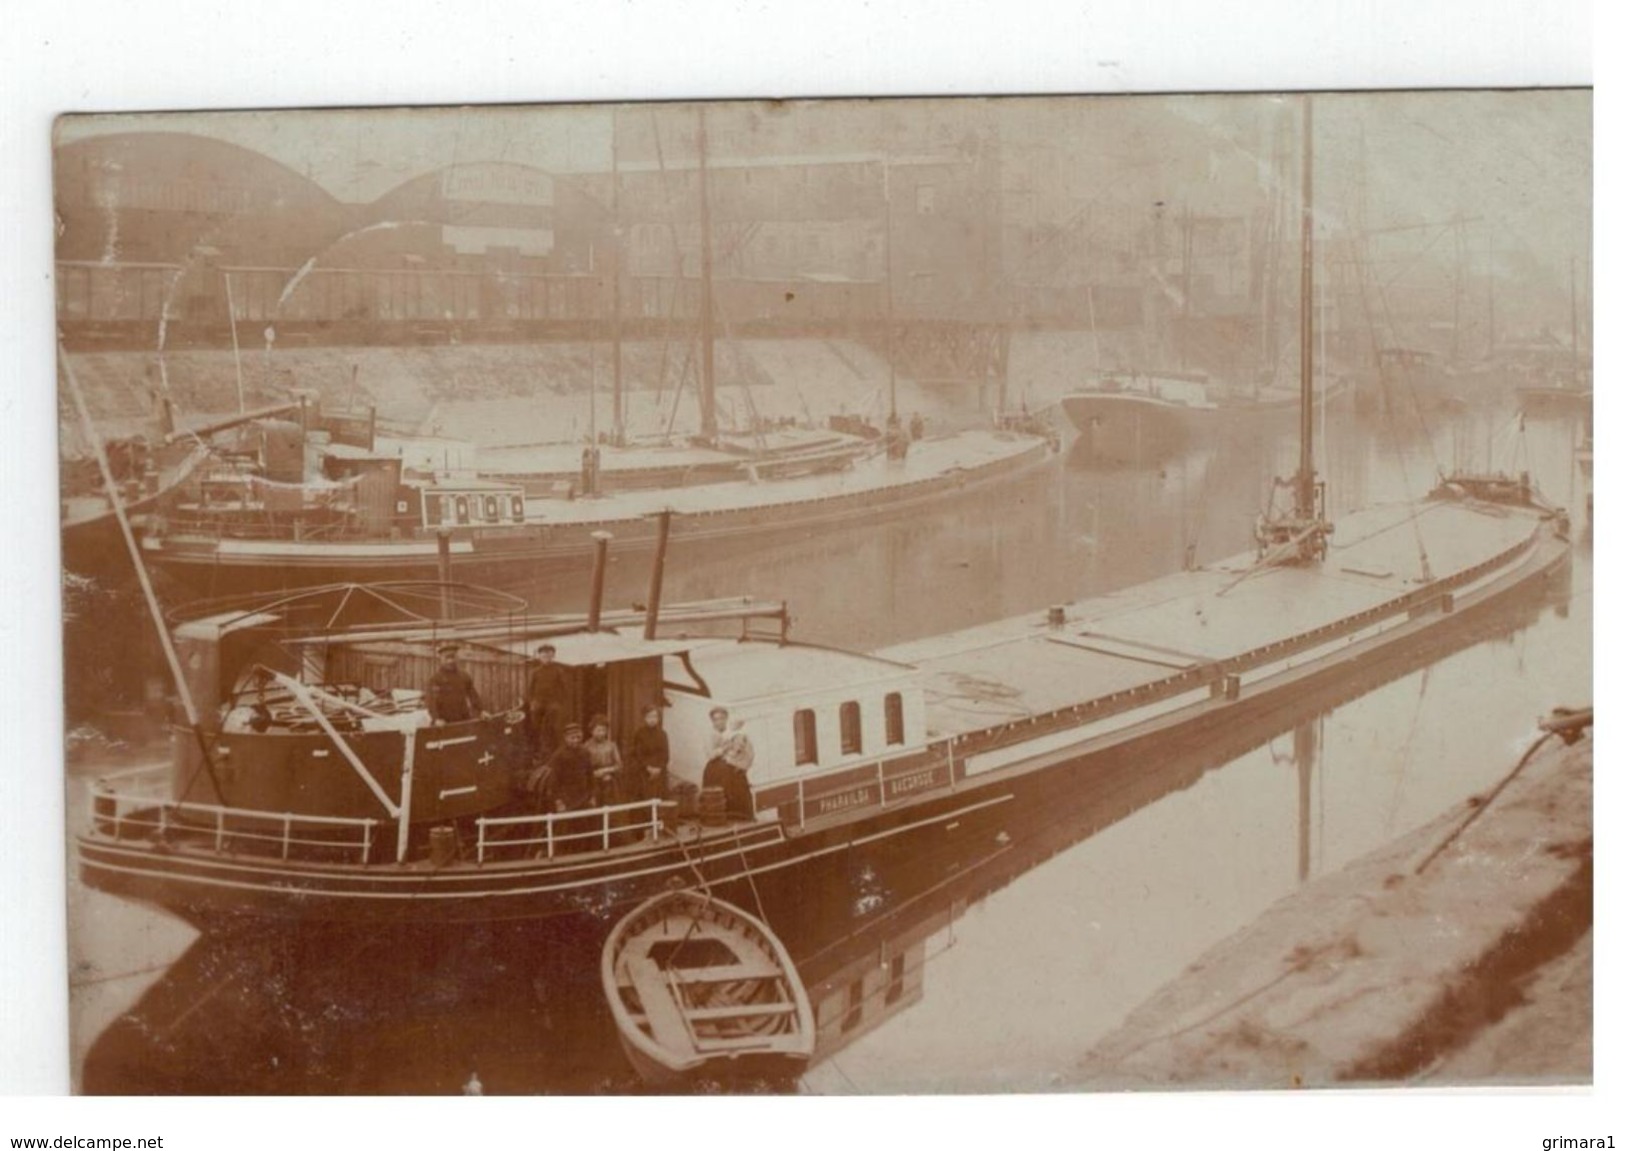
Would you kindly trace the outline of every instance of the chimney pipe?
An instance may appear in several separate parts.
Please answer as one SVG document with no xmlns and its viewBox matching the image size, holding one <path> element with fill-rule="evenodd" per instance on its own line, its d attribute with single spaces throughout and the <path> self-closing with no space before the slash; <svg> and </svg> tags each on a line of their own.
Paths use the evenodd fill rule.
<svg viewBox="0 0 1625 1151">
<path fill-rule="evenodd" d="M 658 533 L 650 581 L 643 639 L 655 640 L 661 603 L 664 569 L 670 530 L 672 512 L 669 507 L 658 512 Z"/>
<path fill-rule="evenodd" d="M 437 558 L 441 615 L 443 619 L 450 619 L 452 614 L 451 601 L 451 532 L 443 527 L 437 534 Z"/>
<path fill-rule="evenodd" d="M 611 533 L 603 531 L 596 531 L 591 535 L 595 545 L 594 563 L 588 619 L 588 631 L 595 632 L 600 630 L 607 563 L 607 553 L 609 543 L 613 537 Z"/>
</svg>

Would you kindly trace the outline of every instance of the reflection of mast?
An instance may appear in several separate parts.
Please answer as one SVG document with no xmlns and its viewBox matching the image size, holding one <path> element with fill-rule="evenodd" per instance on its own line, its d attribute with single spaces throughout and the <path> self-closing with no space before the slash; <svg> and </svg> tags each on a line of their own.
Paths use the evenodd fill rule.
<svg viewBox="0 0 1625 1151">
<path fill-rule="evenodd" d="M 702 369 L 700 385 L 700 439 L 707 443 L 714 443 L 717 436 L 713 326 L 712 269 L 705 113 L 703 105 L 697 109 L 697 135 L 699 200 L 701 284 L 700 289 L 700 316 L 702 359 Z"/>
<path fill-rule="evenodd" d="M 1312 779 L 1319 749 L 1318 726 L 1318 719 L 1301 724 L 1293 732 L 1293 758 L 1296 766 L 1298 787 L 1297 804 L 1297 874 L 1300 882 L 1308 881 L 1310 870 L 1310 818 Z"/>
</svg>

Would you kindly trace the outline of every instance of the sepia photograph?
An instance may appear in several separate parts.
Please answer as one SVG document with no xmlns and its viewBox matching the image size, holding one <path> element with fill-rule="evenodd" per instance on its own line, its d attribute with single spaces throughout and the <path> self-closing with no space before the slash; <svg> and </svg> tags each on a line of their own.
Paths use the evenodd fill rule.
<svg viewBox="0 0 1625 1151">
<path fill-rule="evenodd" d="M 1588 88 L 676 101 L 68 114 L 52 137 L 71 1090 L 79 1095 L 903 1095 L 1589 1086 L 1593 1080 L 1592 94 Z"/>
</svg>

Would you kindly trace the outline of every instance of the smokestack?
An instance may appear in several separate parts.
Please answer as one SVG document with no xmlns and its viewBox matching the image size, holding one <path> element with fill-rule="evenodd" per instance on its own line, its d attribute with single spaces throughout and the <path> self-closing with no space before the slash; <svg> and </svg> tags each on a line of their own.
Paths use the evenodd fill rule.
<svg viewBox="0 0 1625 1151">
<path fill-rule="evenodd" d="M 644 632 L 645 640 L 655 640 L 661 601 L 664 569 L 672 515 L 671 508 L 665 508 L 658 513 L 658 534 L 651 572 Z"/>
<path fill-rule="evenodd" d="M 591 534 L 595 544 L 594 565 L 588 619 L 588 630 L 594 632 L 600 630 L 605 580 L 606 576 L 608 544 L 613 537 L 611 533 L 603 531 L 597 531 Z"/>
</svg>

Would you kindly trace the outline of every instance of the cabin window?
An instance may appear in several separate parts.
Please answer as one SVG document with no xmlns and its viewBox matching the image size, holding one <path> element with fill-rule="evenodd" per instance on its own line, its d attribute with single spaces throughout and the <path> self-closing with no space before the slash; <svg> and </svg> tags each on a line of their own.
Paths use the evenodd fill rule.
<svg viewBox="0 0 1625 1151">
<path fill-rule="evenodd" d="M 887 746 L 900 745 L 905 742 L 903 715 L 903 701 L 900 693 L 893 692 L 886 695 L 884 699 L 885 733 Z"/>
<path fill-rule="evenodd" d="M 455 501 L 456 517 L 457 524 L 467 524 L 470 520 L 470 511 L 468 499 L 464 496 L 458 496 Z"/>
<path fill-rule="evenodd" d="M 841 751 L 843 755 L 862 754 L 862 744 L 861 716 L 859 704 L 853 700 L 841 704 L 839 713 L 840 721 Z"/>
<path fill-rule="evenodd" d="M 850 982 L 847 992 L 847 1010 L 841 1022 L 841 1032 L 851 1032 L 863 1021 L 865 996 L 862 978 Z"/>
<path fill-rule="evenodd" d="M 494 522 L 499 518 L 499 507 L 497 497 L 493 495 L 485 495 L 482 500 L 485 521 Z"/>
<path fill-rule="evenodd" d="M 795 762 L 797 766 L 816 764 L 818 759 L 816 720 L 814 711 L 810 709 L 801 709 L 794 712 L 793 723 L 795 750 Z"/>
<path fill-rule="evenodd" d="M 510 497 L 510 507 L 512 519 L 516 522 L 524 521 L 524 505 L 523 498 L 517 494 Z"/>
<path fill-rule="evenodd" d="M 901 1000 L 905 986 L 904 982 L 906 959 L 906 953 L 892 955 L 888 967 L 888 981 L 885 997 L 885 1003 L 889 1006 L 894 1005 Z"/>
<path fill-rule="evenodd" d="M 442 498 L 435 496 L 424 499 L 425 521 L 428 525 L 436 525 L 442 522 L 444 511 Z"/>
</svg>

